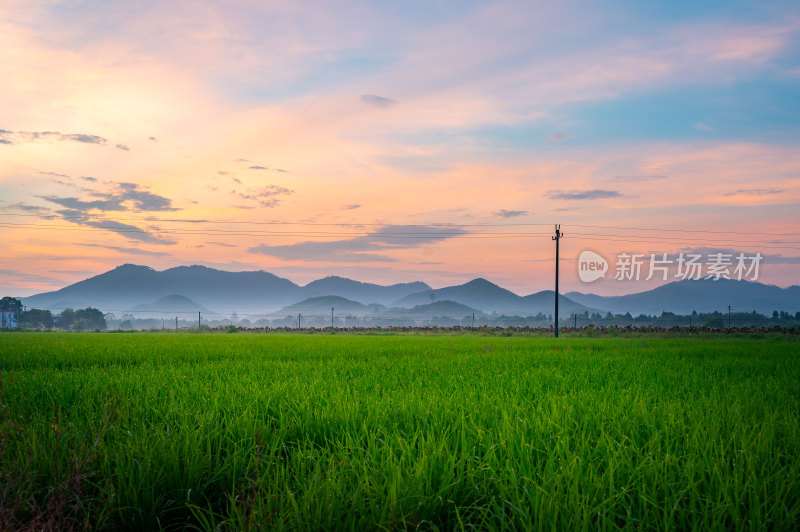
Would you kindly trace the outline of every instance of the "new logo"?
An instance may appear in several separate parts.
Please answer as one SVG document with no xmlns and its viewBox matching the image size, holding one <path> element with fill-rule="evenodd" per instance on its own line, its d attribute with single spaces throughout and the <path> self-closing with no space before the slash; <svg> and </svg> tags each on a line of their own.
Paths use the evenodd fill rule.
<svg viewBox="0 0 800 532">
<path fill-rule="evenodd" d="M 601 256 L 594 252 L 586 250 L 580 254 L 578 262 L 578 271 L 579 277 L 582 281 L 587 283 L 592 282 L 603 277 L 608 269 L 608 262 Z"/>
</svg>

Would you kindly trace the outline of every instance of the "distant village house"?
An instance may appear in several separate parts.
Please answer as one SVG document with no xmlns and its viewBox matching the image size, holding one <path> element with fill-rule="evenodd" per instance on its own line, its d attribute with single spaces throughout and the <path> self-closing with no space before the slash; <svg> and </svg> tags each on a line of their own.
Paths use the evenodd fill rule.
<svg viewBox="0 0 800 532">
<path fill-rule="evenodd" d="M 13 311 L 0 310 L 0 328 L 17 328 L 17 317 L 15 312 Z"/>
</svg>

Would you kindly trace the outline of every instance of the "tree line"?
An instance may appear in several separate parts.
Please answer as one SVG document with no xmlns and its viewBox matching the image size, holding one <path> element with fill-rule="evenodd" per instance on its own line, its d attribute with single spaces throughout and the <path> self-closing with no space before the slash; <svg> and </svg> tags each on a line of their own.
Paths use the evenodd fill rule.
<svg viewBox="0 0 800 532">
<path fill-rule="evenodd" d="M 0 311 L 14 312 L 17 319 L 18 328 L 58 328 L 68 330 L 104 330 L 108 327 L 103 313 L 98 309 L 90 307 L 79 309 L 66 308 L 59 313 L 54 315 L 50 310 L 36 309 L 25 310 L 21 300 L 11 297 L 3 297 L 0 301 Z"/>
</svg>

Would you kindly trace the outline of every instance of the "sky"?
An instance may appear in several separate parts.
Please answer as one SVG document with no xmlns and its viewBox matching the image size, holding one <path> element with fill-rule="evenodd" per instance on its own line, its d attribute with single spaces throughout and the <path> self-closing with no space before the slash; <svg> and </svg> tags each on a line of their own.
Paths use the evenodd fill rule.
<svg viewBox="0 0 800 532">
<path fill-rule="evenodd" d="M 422 280 L 437 288 L 482 277 L 523 295 L 552 287 L 555 259 L 554 224 L 560 224 L 561 290 L 614 294 L 641 291 L 675 279 L 679 254 L 713 255 L 763 257 L 756 280 L 785 287 L 800 282 L 800 3 L 795 1 L 545 2 L 417 1 L 393 2 L 227 1 L 223 2 L 5 1 L 0 6 L 0 294 L 22 296 L 57 289 L 129 262 L 161 269 L 194 263 L 231 271 L 266 270 L 301 284 L 332 274 L 384 284 Z M 622 253 L 675 261 L 667 276 L 616 279 Z M 578 256 L 589 249 L 610 262 L 607 276 L 589 284 L 578 279 Z"/>
</svg>

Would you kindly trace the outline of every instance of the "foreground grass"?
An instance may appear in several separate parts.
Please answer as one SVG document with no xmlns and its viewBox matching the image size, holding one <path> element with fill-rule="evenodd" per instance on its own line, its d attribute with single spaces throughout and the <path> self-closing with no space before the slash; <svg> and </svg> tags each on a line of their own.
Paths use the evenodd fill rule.
<svg viewBox="0 0 800 532">
<path fill-rule="evenodd" d="M 0 334 L 0 361 L 3 367 L 0 430 L 0 527 L 131 529 L 173 528 L 220 529 L 588 529 L 645 528 L 797 529 L 800 522 L 800 342 L 791 338 L 643 338 L 563 339 L 456 337 L 113 334 Z"/>
</svg>

